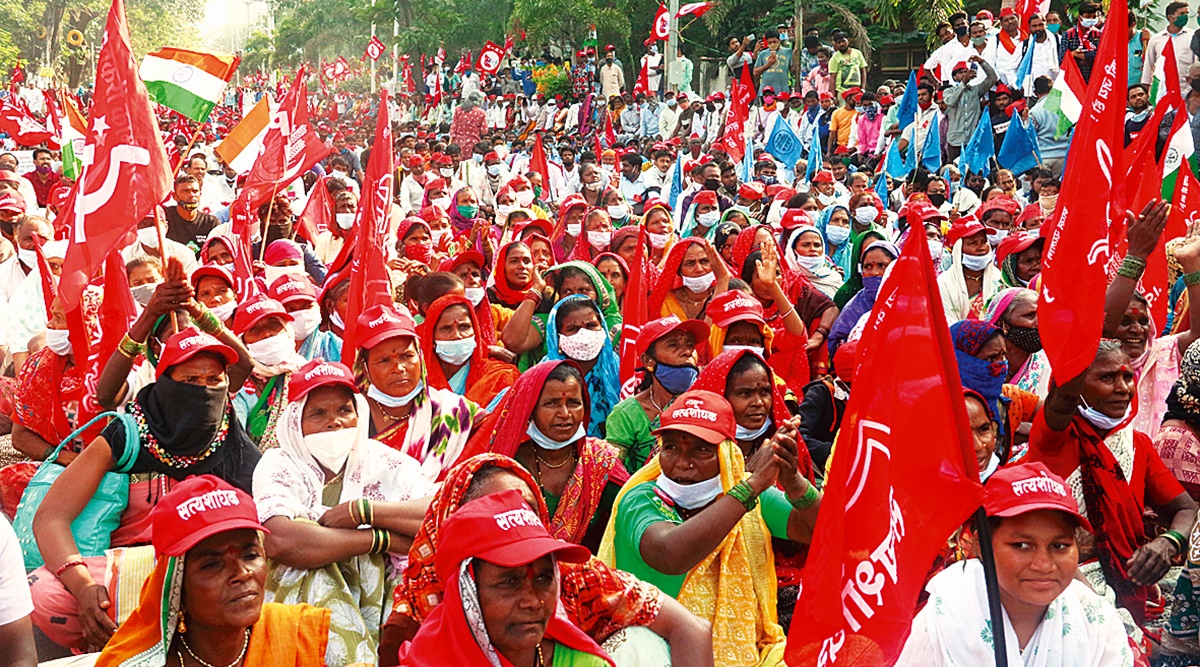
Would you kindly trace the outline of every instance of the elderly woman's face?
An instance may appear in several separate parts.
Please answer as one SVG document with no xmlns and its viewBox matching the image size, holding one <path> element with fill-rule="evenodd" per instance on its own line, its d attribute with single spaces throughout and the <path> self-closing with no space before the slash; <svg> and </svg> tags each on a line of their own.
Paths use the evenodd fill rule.
<svg viewBox="0 0 1200 667">
<path fill-rule="evenodd" d="M 570 439 L 578 430 L 586 414 L 581 383 L 576 378 L 571 377 L 566 380 L 548 380 L 543 387 L 532 415 L 532 421 L 541 432 L 551 438 L 560 442 Z"/>
<path fill-rule="evenodd" d="M 218 628 L 249 628 L 259 619 L 264 598 L 264 587 L 267 571 L 266 557 L 258 531 L 251 529 L 238 529 L 215 534 L 201 541 L 187 552 L 184 562 L 184 574 L 182 604 L 188 622 L 195 627 Z"/>
<path fill-rule="evenodd" d="M 206 261 L 210 264 L 225 265 L 233 263 L 234 259 L 230 249 L 222 241 L 212 241 L 209 245 L 206 254 Z"/>
<path fill-rule="evenodd" d="M 357 427 L 357 411 L 353 392 L 349 388 L 342 386 L 322 386 L 311 391 L 307 396 L 301 418 L 302 435 L 308 435 Z"/>
<path fill-rule="evenodd" d="M 421 365 L 420 351 L 415 338 L 408 336 L 403 336 L 383 341 L 368 351 L 367 371 L 370 382 L 385 394 L 395 397 L 405 396 L 415 389 L 421 378 Z"/>
<path fill-rule="evenodd" d="M 279 334 L 284 331 L 285 327 L 284 321 L 279 316 L 271 316 L 262 319 L 256 323 L 244 333 L 242 337 L 244 342 L 248 345 L 258 342 Z"/>
<path fill-rule="evenodd" d="M 963 255 L 982 256 L 988 254 L 990 247 L 986 232 L 981 231 L 962 240 L 962 251 Z"/>
<path fill-rule="evenodd" d="M 1086 372 L 1081 397 L 1086 405 L 1111 418 L 1121 418 L 1126 414 L 1132 399 L 1135 386 L 1134 375 L 1127 356 L 1122 352 L 1100 353 Z"/>
<path fill-rule="evenodd" d="M 437 321 L 433 331 L 434 339 L 446 341 L 467 339 L 475 335 L 474 327 L 467 308 L 462 305 L 454 305 L 443 310 Z"/>
<path fill-rule="evenodd" d="M 668 214 L 663 208 L 654 208 L 647 216 L 645 224 L 648 233 L 661 234 L 665 234 L 671 232 L 671 222 Z"/>
<path fill-rule="evenodd" d="M 1017 277 L 1028 283 L 1035 275 L 1041 271 L 1042 248 L 1037 243 L 1018 254 L 1016 262 L 1016 271 Z"/>
<path fill-rule="evenodd" d="M 991 535 L 1001 596 L 1005 605 L 1016 604 L 1044 607 L 1052 602 L 1069 586 L 1078 568 L 1079 557 L 1075 537 L 1074 523 L 1065 513 L 1055 510 L 1036 510 L 1003 520 Z"/>
<path fill-rule="evenodd" d="M 667 430 L 661 435 L 659 459 L 663 474 L 669 479 L 680 484 L 692 484 L 709 480 L 717 476 L 720 471 L 718 455 L 718 446 L 705 441 L 694 435 L 673 430 Z"/>
<path fill-rule="evenodd" d="M 474 560 L 474 570 L 480 608 L 487 633 L 494 647 L 503 655 L 514 655 L 531 650 L 542 642 L 549 621 L 555 611 L 558 598 L 557 567 L 552 556 L 547 555 L 527 565 L 515 567 L 504 567 L 478 559 Z"/>
<path fill-rule="evenodd" d="M 465 262 L 454 268 L 453 273 L 459 277 L 467 288 L 478 287 L 483 287 L 484 285 L 481 269 L 475 262 Z"/>
<path fill-rule="evenodd" d="M 705 246 L 699 243 L 694 243 L 689 245 L 684 254 L 679 270 L 680 276 L 693 277 L 698 277 L 703 276 L 712 271 L 712 269 Z"/>
<path fill-rule="evenodd" d="M 1151 329 L 1149 310 L 1144 303 L 1132 298 L 1122 318 L 1116 332 L 1116 338 L 1121 341 L 1122 350 L 1131 358 L 1138 358 L 1145 352 Z"/>
<path fill-rule="evenodd" d="M 204 276 L 198 282 L 196 289 L 196 299 L 207 307 L 212 308 L 234 300 L 236 296 L 231 286 L 222 278 L 215 276 Z"/>
<path fill-rule="evenodd" d="M 219 388 L 227 385 L 226 369 L 222 362 L 222 358 L 215 354 L 206 352 L 201 352 L 173 366 L 168 373 L 171 379 L 180 383 L 212 388 Z"/>
<path fill-rule="evenodd" d="M 594 301 L 598 301 L 598 295 L 595 287 L 589 279 L 582 275 L 572 275 L 563 279 L 559 293 L 560 298 L 564 298 L 571 295 L 580 294 L 584 295 Z"/>
<path fill-rule="evenodd" d="M 974 448 L 978 468 L 982 471 L 986 468 L 995 449 L 997 431 L 994 423 L 990 418 L 986 409 L 976 398 L 968 396 L 965 400 L 969 423 L 972 431 Z"/>
</svg>

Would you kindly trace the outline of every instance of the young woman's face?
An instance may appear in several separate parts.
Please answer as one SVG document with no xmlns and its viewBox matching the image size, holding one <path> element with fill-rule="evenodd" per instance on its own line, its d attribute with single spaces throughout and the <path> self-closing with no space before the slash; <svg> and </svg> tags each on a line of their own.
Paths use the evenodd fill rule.
<svg viewBox="0 0 1200 667">
<path fill-rule="evenodd" d="M 619 264 L 614 260 L 610 258 L 602 259 L 597 265 L 596 268 L 608 281 L 615 291 L 617 298 L 622 296 L 625 286 L 625 276 Z"/>
<path fill-rule="evenodd" d="M 680 275 L 688 277 L 699 277 L 713 271 L 704 245 L 697 243 L 691 243 L 685 252 L 679 271 Z"/>
<path fill-rule="evenodd" d="M 1146 348 L 1151 330 L 1149 310 L 1144 303 L 1132 298 L 1125 312 L 1117 329 L 1116 338 L 1121 341 L 1122 348 L 1129 357 L 1135 359 L 1142 356 Z"/>
<path fill-rule="evenodd" d="M 522 290 L 526 288 L 531 281 L 534 263 L 529 248 L 522 244 L 509 247 L 505 263 L 505 278 L 513 289 Z"/>
<path fill-rule="evenodd" d="M 1055 510 L 1037 510 L 1003 520 L 991 536 L 1002 602 L 1011 612 L 1021 608 L 1043 608 L 1051 603 L 1069 586 L 1078 568 L 1078 553 L 1073 522 L 1065 513 Z"/>
<path fill-rule="evenodd" d="M 725 394 L 734 412 L 735 419 L 740 426 L 751 430 L 760 428 L 770 416 L 773 405 L 772 380 L 769 373 L 763 367 L 756 365 L 747 370 L 730 378 Z"/>
<path fill-rule="evenodd" d="M 894 260 L 886 251 L 877 248 L 873 248 L 864 253 L 862 260 L 862 277 L 882 277 L 888 267 Z"/>
<path fill-rule="evenodd" d="M 793 246 L 798 256 L 817 257 L 821 255 L 823 251 L 823 242 L 820 234 L 813 232 L 806 232 L 799 235 Z"/>
</svg>

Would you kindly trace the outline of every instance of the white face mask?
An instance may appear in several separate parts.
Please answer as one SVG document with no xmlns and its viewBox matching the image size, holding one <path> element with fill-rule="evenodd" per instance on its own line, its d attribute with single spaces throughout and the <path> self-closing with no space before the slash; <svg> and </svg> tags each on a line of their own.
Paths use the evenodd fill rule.
<svg viewBox="0 0 1200 667">
<path fill-rule="evenodd" d="M 614 220 L 622 220 L 629 216 L 629 210 L 627 205 L 623 203 L 619 203 L 619 204 L 607 206 L 607 211 L 610 217 Z"/>
<path fill-rule="evenodd" d="M 575 433 L 565 441 L 558 441 L 553 439 L 541 432 L 534 422 L 530 421 L 528 426 L 526 432 L 536 445 L 544 449 L 554 451 L 564 449 L 585 436 L 586 432 L 584 425 L 581 423 Z"/>
<path fill-rule="evenodd" d="M 18 248 L 17 254 L 20 262 L 27 267 L 32 269 L 37 266 L 37 255 L 36 251 L 23 248 Z"/>
<path fill-rule="evenodd" d="M 402 407 L 409 404 L 424 388 L 423 381 L 417 383 L 413 390 L 404 396 L 397 397 L 389 395 L 383 392 L 376 386 L 372 384 L 367 389 L 366 396 L 376 401 L 385 407 L 392 408 Z"/>
<path fill-rule="evenodd" d="M 962 263 L 965 268 L 974 271 L 980 271 L 984 270 L 991 264 L 994 257 L 994 251 L 990 249 L 988 253 L 984 255 L 972 255 L 962 254 Z"/>
<path fill-rule="evenodd" d="M 534 202 L 534 194 L 531 189 L 517 192 L 514 193 L 516 199 L 519 206 L 523 208 L 527 208 Z"/>
<path fill-rule="evenodd" d="M 611 242 L 612 236 L 612 231 L 588 231 L 588 239 L 591 246 L 597 249 L 606 249 Z"/>
<path fill-rule="evenodd" d="M 294 337 L 296 341 L 301 341 L 306 339 L 319 327 L 321 320 L 321 313 L 319 307 L 315 304 L 309 308 L 304 310 L 290 312 L 293 318 Z"/>
<path fill-rule="evenodd" d="M 988 235 L 987 238 L 990 244 L 993 248 L 998 246 L 1009 234 L 1009 230 L 1001 230 L 997 229 L 994 234 Z"/>
<path fill-rule="evenodd" d="M 491 176 L 499 176 L 501 173 L 501 165 L 497 164 L 487 165 L 487 173 Z"/>
<path fill-rule="evenodd" d="M 711 271 L 698 277 L 682 276 L 682 281 L 685 288 L 694 293 L 699 293 L 707 291 L 715 282 L 716 278 L 714 273 Z"/>
<path fill-rule="evenodd" d="M 476 340 L 473 335 L 467 338 L 455 340 L 435 340 L 435 352 L 440 359 L 453 366 L 461 365 L 470 359 L 476 348 Z"/>
<path fill-rule="evenodd" d="M 848 239 L 850 235 L 850 228 L 841 226 L 827 225 L 826 230 L 826 236 L 831 244 L 839 246 L 845 243 Z"/>
<path fill-rule="evenodd" d="M 605 182 L 609 176 L 606 174 L 604 174 L 601 180 L 594 182 L 588 183 L 584 183 L 584 187 L 590 191 L 594 191 L 593 192 L 602 190 L 605 186 Z"/>
<path fill-rule="evenodd" d="M 432 235 L 432 240 L 434 247 L 440 246 L 444 240 L 448 239 L 451 233 L 451 229 L 447 228 L 442 228 L 444 229 L 433 230 Z"/>
<path fill-rule="evenodd" d="M 264 268 L 264 274 L 267 285 L 271 285 L 282 276 L 289 275 L 306 276 L 304 267 L 299 265 L 291 266 L 268 266 Z"/>
<path fill-rule="evenodd" d="M 500 204 L 496 206 L 497 221 L 498 223 L 506 220 L 509 215 L 516 210 L 517 206 L 508 204 Z"/>
<path fill-rule="evenodd" d="M 584 362 L 596 359 L 602 350 L 607 339 L 607 333 L 601 329 L 591 329 L 581 328 L 575 334 L 559 337 L 559 347 L 562 353 L 571 359 Z"/>
<path fill-rule="evenodd" d="M 159 248 L 159 240 L 157 227 L 137 228 L 136 233 L 139 243 L 148 248 Z"/>
<path fill-rule="evenodd" d="M 486 295 L 486 291 L 485 288 L 479 287 L 470 287 L 468 288 L 464 288 L 464 296 L 471 302 L 473 306 L 478 306 L 482 301 Z"/>
<path fill-rule="evenodd" d="M 878 217 L 878 210 L 873 206 L 860 206 L 855 211 L 855 219 L 860 223 L 865 225 L 873 223 Z"/>
<path fill-rule="evenodd" d="M 337 213 L 335 216 L 338 227 L 344 230 L 350 229 L 353 225 L 356 214 L 354 213 Z"/>
<path fill-rule="evenodd" d="M 1132 409 L 1132 402 L 1127 408 L 1125 413 L 1122 417 L 1116 418 L 1110 417 L 1086 405 L 1081 399 L 1081 404 L 1077 408 L 1080 414 L 1090 423 L 1097 428 L 1103 430 L 1112 430 L 1127 419 Z"/>
<path fill-rule="evenodd" d="M 677 505 L 685 509 L 691 510 L 703 507 L 714 501 L 723 491 L 720 476 L 716 476 L 708 480 L 691 484 L 680 484 L 671 480 L 665 475 L 659 475 L 655 485 L 660 489 Z"/>
<path fill-rule="evenodd" d="M 818 192 L 816 197 L 821 204 L 825 206 L 829 206 L 835 202 L 837 198 L 837 194 L 830 194 L 828 195 Z"/>
<path fill-rule="evenodd" d="M 136 302 L 144 307 L 148 305 L 157 287 L 161 283 L 149 283 L 130 288 Z"/>
<path fill-rule="evenodd" d="M 566 224 L 565 229 L 566 235 L 572 237 L 578 237 L 582 230 L 582 223 L 575 223 L 571 224 Z"/>
<path fill-rule="evenodd" d="M 756 353 L 760 356 L 764 356 L 765 349 L 757 346 L 739 345 L 725 344 L 722 348 L 723 352 L 734 351 L 748 350 Z"/>
<path fill-rule="evenodd" d="M 68 330 L 48 329 L 46 332 L 46 345 L 56 354 L 62 356 L 70 355 L 72 348 Z"/>
<path fill-rule="evenodd" d="M 811 272 L 815 271 L 823 266 L 824 266 L 824 258 L 820 255 L 815 256 L 797 256 L 797 261 L 801 267 Z"/>
<path fill-rule="evenodd" d="M 209 310 L 219 321 L 224 322 L 228 320 L 234 313 L 238 305 L 236 301 L 231 301 L 233 300 L 214 306 L 210 307 Z"/>
<path fill-rule="evenodd" d="M 439 172 L 441 176 L 448 179 L 453 177 L 454 172 L 453 168 L 440 168 Z"/>
<path fill-rule="evenodd" d="M 339 314 L 335 311 L 330 313 L 330 318 L 331 324 L 344 331 L 345 327 L 344 321 Z"/>
<path fill-rule="evenodd" d="M 304 436 L 304 442 L 309 452 L 318 463 L 328 470 L 335 472 L 341 471 L 347 459 L 357 440 L 358 432 L 356 426 L 332 431 L 326 431 Z"/>
<path fill-rule="evenodd" d="M 935 263 L 936 264 L 940 264 L 942 260 L 942 256 L 944 251 L 944 244 L 940 241 L 934 241 L 930 240 L 928 244 L 930 254 Z"/>
<path fill-rule="evenodd" d="M 295 342 L 294 335 L 285 328 L 284 331 L 254 343 L 247 344 L 247 349 L 255 361 L 265 366 L 273 366 L 291 358 L 295 353 Z"/>
<path fill-rule="evenodd" d="M 696 220 L 699 225 L 706 227 L 711 227 L 719 221 L 720 217 L 720 211 L 710 211 L 710 212 L 696 215 Z"/>
<path fill-rule="evenodd" d="M 739 424 L 736 425 L 736 439 L 740 441 L 753 441 L 765 434 L 772 425 L 772 420 L 766 419 L 762 426 L 757 429 L 752 430 L 744 427 Z"/>
<path fill-rule="evenodd" d="M 431 205 L 435 206 L 439 208 L 444 211 L 448 211 L 450 206 L 450 197 L 446 196 L 435 198 L 430 200 Z"/>
<path fill-rule="evenodd" d="M 664 248 L 669 237 L 669 234 L 658 234 L 647 232 L 650 241 L 653 248 L 660 250 Z"/>
<path fill-rule="evenodd" d="M 221 264 L 217 265 L 224 269 L 230 273 L 230 275 L 235 275 L 236 271 L 236 267 L 235 263 L 231 262 L 227 264 Z"/>
</svg>

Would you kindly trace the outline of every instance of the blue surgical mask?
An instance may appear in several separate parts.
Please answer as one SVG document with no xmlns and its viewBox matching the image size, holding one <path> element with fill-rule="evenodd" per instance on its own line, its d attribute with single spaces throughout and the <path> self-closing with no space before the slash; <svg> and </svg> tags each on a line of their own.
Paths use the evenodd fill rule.
<svg viewBox="0 0 1200 667">
<path fill-rule="evenodd" d="M 416 387 L 406 395 L 399 397 L 389 395 L 381 391 L 374 383 L 367 388 L 366 397 L 373 399 L 385 407 L 392 408 L 401 407 L 407 405 L 420 393 L 424 391 L 425 386 L 423 381 L 417 383 Z"/>
<path fill-rule="evenodd" d="M 773 425 L 771 419 L 766 419 L 762 426 L 757 429 L 752 430 L 744 427 L 739 424 L 736 427 L 736 439 L 740 441 L 753 441 L 764 435 L 770 428 Z"/>
<path fill-rule="evenodd" d="M 837 246 L 844 244 L 848 239 L 850 235 L 850 228 L 837 226 L 828 225 L 826 228 L 826 235 L 830 244 Z"/>
<path fill-rule="evenodd" d="M 687 391 L 695 381 L 699 373 L 698 369 L 692 366 L 674 366 L 659 362 L 653 372 L 654 376 L 663 387 L 673 395 L 678 395 Z"/>
<path fill-rule="evenodd" d="M 530 420 L 526 433 L 533 441 L 538 446 L 544 449 L 553 451 L 562 449 L 569 446 L 586 435 L 585 426 L 581 423 L 575 433 L 565 441 L 561 442 L 553 439 L 541 432 L 534 422 Z"/>
<path fill-rule="evenodd" d="M 1097 24 L 1098 20 L 1097 18 L 1081 18 L 1080 23 L 1083 27 L 1088 28 L 1092 28 Z"/>
</svg>

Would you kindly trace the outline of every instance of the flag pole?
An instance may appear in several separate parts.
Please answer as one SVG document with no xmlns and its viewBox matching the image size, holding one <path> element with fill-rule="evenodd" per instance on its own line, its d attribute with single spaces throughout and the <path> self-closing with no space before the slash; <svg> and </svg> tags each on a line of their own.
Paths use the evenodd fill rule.
<svg viewBox="0 0 1200 667">
<path fill-rule="evenodd" d="M 167 275 L 167 259 L 164 228 L 165 224 L 162 215 L 162 209 L 157 203 L 154 207 L 154 214 L 159 246 L 160 258 L 162 265 L 163 276 Z M 170 313 L 172 325 L 177 334 L 179 330 L 176 310 L 172 309 Z"/>
<path fill-rule="evenodd" d="M 179 160 L 172 170 L 172 179 L 178 174 L 179 170 L 187 160 L 190 152 L 201 133 L 201 128 L 202 124 L 198 124 L 196 130 L 192 136 L 187 147 L 180 155 Z"/>
<path fill-rule="evenodd" d="M 996 667 L 1008 667 L 1005 626 L 992 544 L 991 530 L 985 510 L 981 505 L 974 514 L 974 524 L 980 552 L 980 559 L 983 566 L 990 614 L 995 662 Z"/>
<path fill-rule="evenodd" d="M 269 203 L 267 215 L 265 223 L 260 222 L 260 235 L 261 235 L 259 256 L 258 261 L 264 261 L 267 234 L 266 227 L 269 227 L 271 218 L 273 211 L 274 200 L 278 194 L 278 181 L 273 181 L 272 195 Z"/>
</svg>

